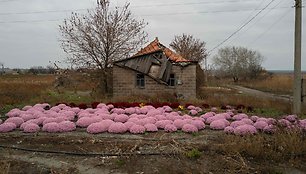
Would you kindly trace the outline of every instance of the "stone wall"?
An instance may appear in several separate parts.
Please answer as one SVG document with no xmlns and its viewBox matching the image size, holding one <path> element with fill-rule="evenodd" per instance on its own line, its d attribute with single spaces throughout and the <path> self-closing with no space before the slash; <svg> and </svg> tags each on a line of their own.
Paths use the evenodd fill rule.
<svg viewBox="0 0 306 174">
<path fill-rule="evenodd" d="M 136 95 L 155 95 L 158 93 L 167 93 L 175 95 L 181 96 L 185 99 L 196 98 L 196 65 L 192 64 L 185 67 L 177 66 L 176 65 L 172 66 L 172 74 L 174 72 L 177 83 L 175 87 L 173 87 L 162 84 L 159 83 L 150 77 L 145 75 L 145 88 L 136 87 L 136 76 L 137 72 L 130 69 L 120 67 L 115 65 L 113 68 L 113 96 L 116 97 Z"/>
</svg>

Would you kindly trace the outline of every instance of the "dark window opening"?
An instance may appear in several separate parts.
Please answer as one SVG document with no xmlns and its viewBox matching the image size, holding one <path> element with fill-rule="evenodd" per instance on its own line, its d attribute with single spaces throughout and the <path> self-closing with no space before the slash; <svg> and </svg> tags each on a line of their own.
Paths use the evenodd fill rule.
<svg viewBox="0 0 306 174">
<path fill-rule="evenodd" d="M 136 77 L 136 86 L 140 88 L 144 88 L 145 86 L 145 78 L 144 74 L 137 74 Z"/>
<path fill-rule="evenodd" d="M 168 85 L 171 86 L 175 86 L 176 85 L 176 81 L 175 76 L 174 74 L 170 74 L 169 80 L 168 81 Z"/>
</svg>

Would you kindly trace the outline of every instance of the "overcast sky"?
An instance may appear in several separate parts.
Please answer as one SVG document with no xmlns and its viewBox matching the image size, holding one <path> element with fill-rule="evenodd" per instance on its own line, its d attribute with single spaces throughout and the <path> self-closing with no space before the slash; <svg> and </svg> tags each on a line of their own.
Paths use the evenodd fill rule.
<svg viewBox="0 0 306 174">
<path fill-rule="evenodd" d="M 271 0 L 169 0 L 130 0 L 132 12 L 137 19 L 143 19 L 150 24 L 145 28 L 149 35 L 149 41 L 152 41 L 156 36 L 164 45 L 168 46 L 174 36 L 184 33 L 191 34 L 200 39 L 206 42 L 207 49 L 211 50 L 240 28 L 244 24 L 249 23 L 227 41 L 218 48 L 226 46 L 243 46 L 260 52 L 265 58 L 263 65 L 268 70 L 293 70 L 294 30 L 294 0 L 275 0 L 264 10 L 260 11 L 269 4 Z M 64 19 L 69 17 L 71 12 L 86 13 L 85 9 L 94 8 L 97 0 L 0 0 L 0 62 L 4 63 L 5 67 L 16 68 L 28 68 L 34 66 L 45 66 L 50 65 L 49 61 L 63 61 L 66 57 L 65 53 L 61 50 L 59 41 L 60 37 L 58 26 Z M 306 48 L 305 38 L 306 33 L 303 33 L 302 56 L 302 69 L 306 71 L 306 62 L 305 58 Z M 122 6 L 127 1 L 122 0 L 111 0 L 112 5 Z M 210 60 L 219 48 L 212 50 L 209 58 Z M 305 13 L 303 15 L 303 23 L 305 24 L 306 18 Z M 262 12 L 254 18 L 255 14 Z"/>
</svg>

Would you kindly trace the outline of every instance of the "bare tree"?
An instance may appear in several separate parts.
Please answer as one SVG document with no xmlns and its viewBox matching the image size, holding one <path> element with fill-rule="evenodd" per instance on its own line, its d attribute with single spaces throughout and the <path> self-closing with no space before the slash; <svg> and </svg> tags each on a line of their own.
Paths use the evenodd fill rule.
<svg viewBox="0 0 306 174">
<path fill-rule="evenodd" d="M 232 46 L 234 47 L 226 47 L 219 49 L 218 54 L 213 57 L 213 61 L 215 66 L 217 70 L 221 71 L 226 76 L 232 77 L 235 82 L 242 78 L 254 78 L 258 77 L 258 76 L 263 69 L 261 65 L 263 61 L 263 57 L 258 51 L 254 51 L 243 47 L 238 47 Z"/>
<path fill-rule="evenodd" d="M 104 78 L 103 81 L 106 92 L 108 92 L 109 87 L 107 81 L 109 74 L 109 69 L 114 61 L 121 59 L 126 58 L 143 44 L 145 43 L 148 34 L 143 30 L 147 24 L 143 20 L 139 21 L 132 16 L 128 3 L 121 7 L 110 7 L 110 0 L 97 0 L 98 5 L 94 10 L 90 11 L 85 15 L 81 15 L 73 12 L 72 15 L 69 19 L 64 20 L 63 24 L 59 26 L 62 37 L 61 41 L 61 45 L 64 51 L 69 54 L 68 62 L 78 67 L 97 68 L 100 70 Z"/>
<path fill-rule="evenodd" d="M 170 43 L 170 47 L 176 51 L 179 54 L 185 58 L 189 60 L 195 61 L 199 61 L 200 62 L 207 58 L 207 51 L 205 47 L 206 43 L 197 39 L 192 36 L 194 35 L 181 34 L 183 35 L 177 35 L 175 36 L 173 41 Z"/>
</svg>

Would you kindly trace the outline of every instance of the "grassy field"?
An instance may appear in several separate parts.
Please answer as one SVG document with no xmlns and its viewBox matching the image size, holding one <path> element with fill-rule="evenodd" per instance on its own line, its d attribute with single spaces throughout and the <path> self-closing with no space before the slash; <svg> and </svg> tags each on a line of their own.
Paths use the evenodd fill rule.
<svg viewBox="0 0 306 174">
<path fill-rule="evenodd" d="M 33 105 L 37 103 L 48 102 L 46 103 L 54 104 L 60 102 L 73 102 L 78 103 L 95 101 L 96 97 L 89 95 L 83 95 L 90 92 L 95 85 L 89 82 L 88 78 L 83 78 L 82 74 L 77 74 L 72 77 L 75 83 L 71 83 L 65 84 L 60 87 L 56 87 L 57 82 L 58 83 L 56 75 L 6 75 L 0 76 L 0 112 L 2 114 L 15 107 L 21 107 L 27 105 Z"/>
<path fill-rule="evenodd" d="M 210 80 L 206 87 L 201 88 L 201 94 L 198 100 L 186 101 L 180 101 L 169 95 L 158 95 L 153 97 L 141 96 L 124 97 L 115 99 L 105 98 L 98 94 L 97 89 L 98 87 L 90 75 L 79 73 L 74 73 L 62 79 L 59 79 L 57 75 L 6 75 L 0 76 L 0 113 L 2 114 L 15 107 L 21 107 L 27 105 L 32 105 L 38 103 L 46 102 L 52 104 L 61 102 L 70 103 L 90 103 L 94 101 L 103 102 L 170 102 L 191 103 L 199 105 L 205 104 L 211 106 L 219 107 L 227 105 L 235 106 L 240 105 L 251 108 L 253 113 L 270 116 L 277 116 L 290 113 L 291 109 L 291 105 L 285 102 L 243 95 L 232 89 L 225 87 L 226 84 L 230 84 L 231 80 Z M 241 85 L 248 87 L 280 94 L 291 94 L 292 78 L 290 75 L 273 75 L 267 79 L 244 82 Z M 60 80 L 63 83 L 60 87 L 56 87 Z"/>
</svg>

